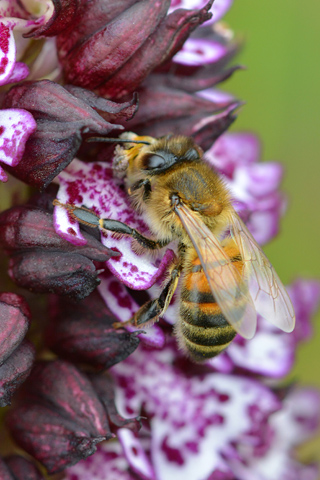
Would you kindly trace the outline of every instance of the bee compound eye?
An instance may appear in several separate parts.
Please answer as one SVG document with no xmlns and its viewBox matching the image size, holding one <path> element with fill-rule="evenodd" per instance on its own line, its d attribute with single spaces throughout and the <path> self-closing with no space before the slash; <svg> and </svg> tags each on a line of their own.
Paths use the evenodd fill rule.
<svg viewBox="0 0 320 480">
<path fill-rule="evenodd" d="M 165 166 L 166 164 L 166 159 L 161 156 L 156 154 L 152 154 L 147 156 L 144 161 L 144 168 L 148 170 L 151 170 L 161 168 Z"/>
</svg>

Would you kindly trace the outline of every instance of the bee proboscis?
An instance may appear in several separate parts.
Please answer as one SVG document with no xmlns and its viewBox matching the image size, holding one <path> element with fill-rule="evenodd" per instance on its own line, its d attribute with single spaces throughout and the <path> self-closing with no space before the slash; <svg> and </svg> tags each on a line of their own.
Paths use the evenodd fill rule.
<svg viewBox="0 0 320 480">
<path fill-rule="evenodd" d="M 180 310 L 175 329 L 179 344 L 196 362 L 216 356 L 228 346 L 237 333 L 247 339 L 252 338 L 256 330 L 257 313 L 284 331 L 289 333 L 294 329 L 295 315 L 289 296 L 271 264 L 249 231 L 232 206 L 230 195 L 222 179 L 204 159 L 202 150 L 190 137 L 169 135 L 158 139 L 149 136 L 141 137 L 128 132 L 119 142 L 126 142 L 126 147 L 117 146 L 114 167 L 124 173 L 127 190 L 137 211 L 143 214 L 155 239 L 146 237 L 122 222 L 97 217 L 95 213 L 83 207 L 61 204 L 58 200 L 53 203 L 68 209 L 72 216 L 80 222 L 122 235 L 130 235 L 138 245 L 151 250 L 160 249 L 174 241 L 178 242 L 177 256 L 168 269 L 168 278 L 158 298 L 149 301 L 139 309 L 129 322 L 137 326 L 157 321 L 165 312 L 175 292 L 178 294 Z"/>
</svg>

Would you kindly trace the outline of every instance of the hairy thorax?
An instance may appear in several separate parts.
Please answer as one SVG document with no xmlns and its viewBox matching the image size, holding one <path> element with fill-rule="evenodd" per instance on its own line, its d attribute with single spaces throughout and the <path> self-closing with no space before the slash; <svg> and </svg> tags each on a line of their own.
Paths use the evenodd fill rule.
<svg viewBox="0 0 320 480">
<path fill-rule="evenodd" d="M 210 229 L 218 234 L 222 230 L 225 223 L 225 215 L 231 203 L 223 183 L 216 173 L 204 162 L 182 162 L 160 174 L 147 176 L 145 172 L 136 172 L 134 176 L 128 179 L 129 187 L 147 177 L 150 182 L 150 190 L 147 195 L 143 188 L 134 191 L 131 196 L 134 206 L 143 216 L 153 233 L 160 240 L 180 240 L 189 245 L 190 241 L 174 209 L 171 197 L 176 196 L 199 216 Z"/>
</svg>

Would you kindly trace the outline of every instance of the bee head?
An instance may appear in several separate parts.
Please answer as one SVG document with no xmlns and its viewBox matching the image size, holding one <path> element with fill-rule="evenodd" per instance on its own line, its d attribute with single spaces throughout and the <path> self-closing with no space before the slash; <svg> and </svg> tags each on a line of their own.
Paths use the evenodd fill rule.
<svg viewBox="0 0 320 480">
<path fill-rule="evenodd" d="M 179 136 L 169 135 L 157 139 L 148 147 L 141 149 L 139 157 L 137 159 L 137 167 L 141 170 L 145 172 L 147 176 L 157 175 L 165 172 L 177 163 L 186 162 L 193 162 L 201 160 L 203 152 L 200 147 L 195 144 L 192 138 L 184 136 Z"/>
</svg>

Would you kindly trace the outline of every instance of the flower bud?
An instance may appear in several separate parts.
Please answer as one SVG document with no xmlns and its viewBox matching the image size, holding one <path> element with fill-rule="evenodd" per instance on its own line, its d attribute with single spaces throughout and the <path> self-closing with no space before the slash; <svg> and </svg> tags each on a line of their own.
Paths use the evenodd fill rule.
<svg viewBox="0 0 320 480">
<path fill-rule="evenodd" d="M 139 345 L 139 339 L 135 333 L 131 333 L 123 329 L 113 329 L 113 323 L 117 320 L 108 309 L 98 292 L 93 292 L 90 296 L 80 302 L 75 303 L 65 298 L 57 297 L 52 298 L 50 311 L 51 317 L 46 333 L 46 344 L 58 355 L 73 362 L 84 362 L 97 367 L 108 368 L 128 357 Z"/>
<path fill-rule="evenodd" d="M 9 266 L 9 273 L 12 279 L 19 285 L 32 291 L 40 293 L 50 292 L 65 295 L 70 295 L 74 298 L 79 299 L 84 298 L 99 284 L 98 273 L 93 262 L 105 262 L 116 253 L 101 244 L 96 238 L 86 232 L 82 233 L 87 241 L 86 245 L 75 246 L 60 237 L 55 231 L 53 225 L 53 216 L 44 210 L 29 205 L 19 207 L 15 207 L 0 214 L 0 243 L 8 253 L 12 255 Z"/>
<path fill-rule="evenodd" d="M 38 469 L 35 465 L 25 458 L 19 455 L 10 455 L 4 459 L 7 466 L 12 474 L 12 480 L 44 480 L 44 478 Z M 3 478 L 0 476 L 1 480 Z"/>
<path fill-rule="evenodd" d="M 170 4 L 168 0 L 158 0 L 134 2 L 130 0 L 113 3 L 96 0 L 89 4 L 84 2 L 78 10 L 76 24 L 58 35 L 57 42 L 59 57 L 64 69 L 67 82 L 84 87 L 97 90 L 102 95 L 112 98 L 121 98 L 135 91 L 152 70 L 169 61 L 196 27 L 211 18 L 212 14 L 208 12 L 212 5 L 212 0 L 199 10 L 178 9 L 167 15 L 167 11 Z"/>
<path fill-rule="evenodd" d="M 39 461 L 44 464 L 50 474 L 56 473 L 86 457 L 93 454 L 96 450 L 96 444 L 112 437 L 104 409 L 87 377 L 72 365 L 62 361 L 52 361 L 50 362 L 39 362 L 33 370 L 21 396 L 21 402 L 16 408 L 9 412 L 8 419 L 8 426 L 16 443 Z"/>
<path fill-rule="evenodd" d="M 58 49 L 60 60 L 63 66 L 67 82 L 94 90 L 119 70 L 140 48 L 154 32 L 166 14 L 170 4 L 170 0 L 143 0 L 130 5 L 104 26 L 99 25 L 95 27 L 90 20 L 89 10 L 91 5 L 87 5 L 87 15 L 82 17 L 79 26 L 86 28 L 86 18 L 89 18 L 90 24 L 94 30 L 90 32 L 86 31 L 86 35 L 79 40 L 76 46 L 67 44 L 68 51 L 65 47 L 65 37 L 69 35 L 68 30 L 58 37 Z"/>
<path fill-rule="evenodd" d="M 128 129 L 138 134 L 160 137 L 170 132 L 174 134 L 181 134 L 193 137 L 196 143 L 198 144 L 205 150 L 211 147 L 213 142 L 228 128 L 235 119 L 234 111 L 240 104 L 236 101 L 232 101 L 221 103 L 216 103 L 197 95 L 188 93 L 161 85 L 157 86 L 147 83 L 145 87 L 140 90 L 139 95 L 141 105 L 138 112 L 133 119 L 126 123 Z"/>
<path fill-rule="evenodd" d="M 106 95 L 110 98 L 120 98 L 136 90 L 152 70 L 158 66 L 170 60 L 195 28 L 212 16 L 208 11 L 211 6 L 211 1 L 206 6 L 199 10 L 191 10 L 179 9 L 168 15 L 162 20 L 155 31 L 133 56 L 109 79 L 98 88 L 100 95 Z"/>
<path fill-rule="evenodd" d="M 1 480 L 15 480 L 13 476 L 10 472 L 7 466 L 4 461 L 3 461 L 0 456 L 0 476 Z"/>
<path fill-rule="evenodd" d="M 31 316 L 29 308 L 25 300 L 20 296 L 13 293 L 0 293 L 0 367 L 8 359 L 24 338 L 30 325 L 30 316 Z"/>
<path fill-rule="evenodd" d="M 11 404 L 11 397 L 14 392 L 25 380 L 28 376 L 31 370 L 35 357 L 35 349 L 31 343 L 26 340 L 24 340 L 10 356 L 0 368 L 0 408 Z"/>
<path fill-rule="evenodd" d="M 23 108 L 32 114 L 37 124 L 37 129 L 29 138 L 25 146 L 25 151 L 19 164 L 14 167 L 5 167 L 9 172 L 26 183 L 42 189 L 47 187 L 50 183 L 73 159 L 81 144 L 83 134 L 90 134 L 106 135 L 113 129 L 124 129 L 121 125 L 110 124 L 120 117 L 127 120 L 134 113 L 136 100 L 120 105 L 98 97 L 92 92 L 86 92 L 79 88 L 70 87 L 70 91 L 60 85 L 48 80 L 43 80 L 36 82 L 26 82 L 12 88 L 7 94 L 4 101 L 4 108 Z M 94 109 L 105 111 L 108 121 L 104 120 Z"/>
</svg>

